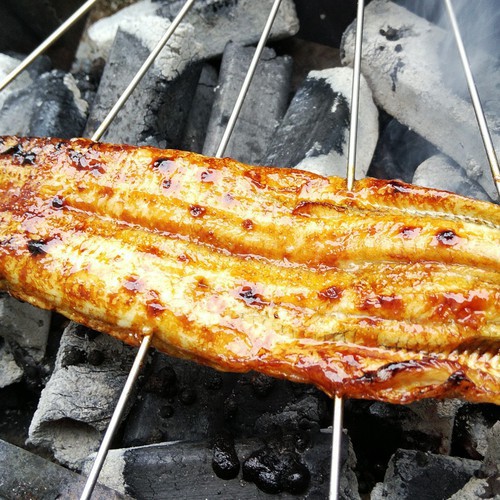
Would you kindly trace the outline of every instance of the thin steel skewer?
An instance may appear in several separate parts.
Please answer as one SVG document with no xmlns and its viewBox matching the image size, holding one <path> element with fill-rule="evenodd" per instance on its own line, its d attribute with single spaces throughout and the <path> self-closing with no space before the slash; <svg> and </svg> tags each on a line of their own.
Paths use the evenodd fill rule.
<svg viewBox="0 0 500 500">
<path fill-rule="evenodd" d="M 352 82 L 351 103 L 349 144 L 347 162 L 347 188 L 349 191 L 353 189 L 355 180 L 355 172 L 357 144 L 359 105 L 361 65 L 362 43 L 364 16 L 364 0 L 358 0 L 355 45 L 355 51 Z M 329 500 L 337 500 L 339 496 L 342 438 L 343 416 L 343 400 L 341 396 L 335 395 L 334 402 L 333 427 L 332 432 L 332 446 Z"/>
<path fill-rule="evenodd" d="M 144 335 L 141 344 L 118 401 L 88 477 L 83 491 L 79 500 L 88 500 L 91 496 L 108 452 L 113 437 L 119 425 L 127 402 L 130 396 L 145 359 L 152 339 L 152 335 Z M 134 90 L 182 20 L 195 0 L 187 0 L 167 30 L 108 114 L 90 139 L 98 142 Z"/>
<path fill-rule="evenodd" d="M 128 376 L 125 384 L 105 434 L 97 455 L 81 496 L 79 500 L 88 500 L 92 493 L 96 483 L 113 437 L 116 430 L 120 423 L 124 408 L 140 371 L 151 341 L 152 335 L 148 335 L 143 337 L 140 347 Z"/>
<path fill-rule="evenodd" d="M 182 8 L 176 16 L 165 33 L 159 41 L 129 84 L 103 121 L 93 135 L 91 139 L 98 142 L 107 129 L 112 121 L 118 113 L 132 93 L 172 35 L 180 23 L 191 7 L 195 0 L 187 0 Z"/>
<path fill-rule="evenodd" d="M 454 11 L 450 0 L 445 0 L 445 3 L 455 37 L 466 79 L 472 102 L 482 138 L 490 166 L 493 177 L 498 192 L 500 195 L 500 170 L 497 156 L 493 144 L 485 116 L 480 99 L 465 49 Z"/>
<path fill-rule="evenodd" d="M 13 70 L 8 74 L 0 84 L 0 92 L 8 85 L 40 55 L 50 47 L 55 42 L 76 22 L 99 0 L 88 0 L 78 9 L 31 53 Z"/>
<path fill-rule="evenodd" d="M 246 75 L 244 81 L 230 117 L 221 141 L 219 146 L 215 155 L 216 159 L 222 157 L 229 141 L 241 109 L 249 88 L 257 66 L 266 43 L 282 0 L 275 0 L 267 20 L 252 60 Z"/>
</svg>

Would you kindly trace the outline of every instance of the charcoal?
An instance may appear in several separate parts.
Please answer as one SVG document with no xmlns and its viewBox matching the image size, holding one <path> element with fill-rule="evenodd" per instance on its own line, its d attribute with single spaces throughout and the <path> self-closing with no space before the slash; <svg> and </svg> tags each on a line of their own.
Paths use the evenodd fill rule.
<svg viewBox="0 0 500 500">
<path fill-rule="evenodd" d="M 273 137 L 263 163 L 284 167 L 296 167 L 324 175 L 346 176 L 346 172 L 350 121 L 350 103 L 352 83 L 352 70 L 345 68 L 333 68 L 320 71 L 312 71 L 294 97 L 282 122 Z M 358 179 L 366 175 L 378 138 L 378 114 L 366 82 L 361 79 L 360 106 L 363 110 L 363 119 L 359 123 L 358 132 L 359 136 L 356 167 Z"/>
<path fill-rule="evenodd" d="M 394 499 L 446 499 L 461 489 L 480 468 L 481 462 L 473 460 L 421 452 L 422 451 L 399 449 L 391 459 L 385 477 L 383 485 L 377 485 L 371 495 L 371 500 Z"/>
<path fill-rule="evenodd" d="M 192 28 L 184 25 L 177 30 L 171 41 L 170 49 L 164 49 L 160 56 L 149 70 L 113 121 L 101 140 L 112 142 L 136 144 L 163 147 L 178 147 L 180 142 L 201 69 L 198 65 L 188 65 L 188 61 L 196 47 L 191 41 Z M 103 74 L 96 97 L 91 108 L 84 135 L 91 136 L 99 126 L 149 54 L 151 49 L 143 32 L 135 31 L 136 26 L 127 25 L 128 32 L 119 29 Z M 159 25 L 149 26 L 150 30 L 161 36 L 166 20 Z"/>
<path fill-rule="evenodd" d="M 228 40 L 244 45 L 254 43 L 259 39 L 272 5 L 272 0 L 199 0 L 193 5 L 184 20 L 195 28 L 190 39 L 192 44 L 199 47 L 193 57 L 198 60 L 209 58 L 222 54 Z M 177 1 L 158 3 L 147 1 L 138 2 L 120 11 L 114 15 L 96 22 L 88 30 L 88 42 L 79 48 L 78 59 L 95 58 L 107 59 L 110 48 L 117 29 L 132 20 L 143 27 L 144 31 L 149 30 L 150 25 L 155 23 L 158 16 L 173 19 L 185 1 Z M 293 0 L 283 0 L 272 28 L 270 36 L 272 40 L 294 35 L 299 27 Z M 156 39 L 162 37 L 161 32 Z"/>
<path fill-rule="evenodd" d="M 477 199 L 487 201 L 492 201 L 482 187 L 467 176 L 466 171 L 449 157 L 443 154 L 438 154 L 428 159 L 419 165 L 415 172 L 412 182 L 417 185 L 427 187 L 431 187 L 451 191 L 464 196 L 468 196 Z"/>
<path fill-rule="evenodd" d="M 79 137 L 82 133 L 86 122 L 88 103 L 82 99 L 75 79 L 69 74 L 59 70 L 43 74 L 37 81 L 34 96 L 34 108 L 28 128 L 28 134 L 34 136 L 53 136 L 63 138 Z"/>
<path fill-rule="evenodd" d="M 21 498 L 27 499 L 31 498 L 39 500 L 50 500 L 58 498 L 78 498 L 83 490 L 86 479 L 78 474 L 32 453 L 1 440 L 0 441 L 0 497 L 8 499 Z M 96 500 L 104 500 L 129 498 L 105 486 L 97 484 L 92 496 Z"/>
<path fill-rule="evenodd" d="M 500 420 L 500 409 L 494 405 L 481 405 L 465 404 L 458 412 L 455 421 L 453 432 L 453 446 L 452 451 L 454 455 L 480 460 L 482 460 L 486 454 L 489 440 L 488 435 L 491 429 L 496 422 Z"/>
<path fill-rule="evenodd" d="M 292 61 L 289 57 L 277 57 L 272 49 L 266 48 L 263 53 L 231 137 L 224 154 L 250 164 L 258 162 L 263 156 L 269 144 L 269 139 L 285 112 L 289 93 Z M 204 154 L 212 156 L 216 153 L 252 59 L 255 49 L 243 47 L 229 42 L 224 52 L 217 90 L 203 150 Z"/>
<path fill-rule="evenodd" d="M 215 89 L 217 85 L 218 77 L 217 72 L 214 67 L 209 64 L 203 64 L 201 74 L 188 116 L 182 140 L 180 144 L 180 149 L 198 153 L 202 153 L 208 125 L 215 96 Z"/>
<path fill-rule="evenodd" d="M 429 158 L 439 153 L 437 148 L 414 131 L 403 125 L 383 111 L 380 112 L 380 136 L 368 174 L 370 176 L 383 179 L 399 179 L 405 182 L 411 183 L 416 170 L 419 165 Z"/>
<path fill-rule="evenodd" d="M 212 470 L 213 445 L 208 441 L 185 442 L 168 442 L 140 447 L 110 450 L 100 477 L 100 482 L 121 492 L 145 499 L 156 498 L 170 498 L 176 493 L 185 498 L 213 498 L 218 497 L 223 499 L 238 498 L 242 499 L 267 498 L 266 494 L 258 489 L 256 485 L 244 480 L 242 471 L 233 479 L 221 480 Z M 279 462 L 278 449 L 288 456 L 288 465 L 300 463 L 299 474 L 292 474 L 286 485 L 292 489 L 301 487 L 299 479 L 305 475 L 304 468 L 309 471 L 310 477 L 306 489 L 300 494 L 300 498 L 309 499 L 325 498 L 328 496 L 331 446 L 331 433 L 323 433 L 318 436 L 315 446 L 297 454 L 290 442 L 275 442 L 266 444 L 256 439 L 235 442 L 235 453 L 240 461 L 244 462 L 259 451 L 273 449 L 275 460 Z M 344 468 L 341 483 L 341 498 L 359 499 L 356 480 L 351 468 L 356 465 L 347 436 L 343 443 L 344 448 L 342 462 Z M 95 457 L 91 455 L 84 465 L 84 473 L 88 473 Z M 283 492 L 278 498 L 297 498 L 296 496 Z M 277 466 L 284 465 L 282 460 Z"/>
<path fill-rule="evenodd" d="M 29 430 L 29 439 L 31 443 L 51 450 L 59 462 L 73 468 L 78 468 L 82 459 L 98 447 L 103 433 L 107 426 L 122 389 L 135 356 L 136 350 L 107 335 L 99 335 L 92 340 L 78 335 L 78 326 L 72 322 L 64 331 L 57 356 L 54 371 L 43 391 Z M 97 349 L 104 353 L 104 360 L 98 367 L 88 363 L 88 355 Z"/>
<path fill-rule="evenodd" d="M 2 339 L 0 347 L 0 389 L 20 381 L 23 376 L 23 370 L 16 362 L 14 356 L 8 343 L 7 343 L 0 337 Z"/>
<path fill-rule="evenodd" d="M 24 356 L 31 358 L 36 362 L 40 362 L 44 357 L 46 348 L 50 324 L 50 313 L 46 311 L 39 309 L 27 303 L 18 301 L 11 297 L 5 296 L 0 299 L 0 336 L 2 336 L 24 353 Z"/>
<path fill-rule="evenodd" d="M 456 161 L 473 181 L 478 182 L 493 200 L 497 195 L 472 106 L 454 93 L 445 85 L 440 65 L 441 52 L 439 48 L 451 34 L 392 2 L 381 0 L 374 0 L 366 8 L 363 41 L 362 71 L 370 86 L 377 104 L 401 122 L 435 145 L 438 149 Z M 343 64 L 352 64 L 353 59 L 355 27 L 353 23 L 345 33 L 342 44 Z M 499 140 L 500 122 L 489 120 L 494 142 Z"/>
</svg>

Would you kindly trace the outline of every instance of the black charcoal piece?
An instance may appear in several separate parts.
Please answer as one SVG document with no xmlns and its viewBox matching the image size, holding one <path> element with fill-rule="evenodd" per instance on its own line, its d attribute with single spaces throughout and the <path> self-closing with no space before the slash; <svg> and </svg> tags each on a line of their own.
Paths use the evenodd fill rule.
<svg viewBox="0 0 500 500">
<path fill-rule="evenodd" d="M 449 157 L 443 154 L 439 154 L 431 157 L 419 165 L 415 172 L 412 182 L 417 185 L 427 187 L 431 187 L 454 192 L 461 195 L 487 201 L 492 201 L 480 185 L 468 177 L 467 172 L 459 165 Z"/>
<path fill-rule="evenodd" d="M 224 154 L 247 163 L 255 163 L 261 160 L 269 144 L 269 139 L 285 112 L 290 86 L 292 62 L 288 56 L 278 57 L 272 49 L 265 49 L 244 102 L 235 127 Z M 209 156 L 215 155 L 227 125 L 255 50 L 229 42 L 224 52 L 215 99 L 204 145 L 203 153 Z"/>
<path fill-rule="evenodd" d="M 7 499 L 26 499 L 31 498 L 39 500 L 52 500 L 58 498 L 78 498 L 82 492 L 87 478 L 80 475 L 32 453 L 1 440 L 0 441 L 0 497 Z M 129 498 L 105 486 L 97 484 L 93 493 L 92 498 L 96 500 L 105 500 Z"/>
<path fill-rule="evenodd" d="M 165 148 L 170 147 L 178 148 L 183 134 L 185 125 L 200 73 L 202 67 L 188 63 L 195 47 L 190 39 L 191 31 L 184 25 L 173 34 L 169 45 L 156 60 L 110 125 L 102 139 L 110 142 L 151 145 Z M 117 34 L 104 70 L 95 99 L 91 107 L 89 118 L 83 135 L 92 136 L 150 53 L 150 38 L 145 37 L 143 33 L 130 28 L 129 32 L 119 30 Z M 157 37 L 161 39 L 163 26 L 154 25 L 151 29 L 158 31 Z"/>
<path fill-rule="evenodd" d="M 466 170 L 468 177 L 480 184 L 492 199 L 498 198 L 473 109 L 468 99 L 462 99 L 445 84 L 443 73 L 450 70 L 449 60 L 458 56 L 453 46 L 453 55 L 444 55 L 443 46 L 453 39 L 450 33 L 393 2 L 374 0 L 366 7 L 363 40 L 362 72 L 371 88 L 376 102 L 385 111 L 435 145 L 440 151 L 449 156 Z M 343 63 L 349 65 L 353 64 L 355 25 L 351 24 L 344 34 L 342 43 Z M 497 116 L 488 116 L 494 144 L 499 142 L 500 124 Z M 498 89 L 494 90 L 491 105 L 498 107 Z M 398 32 L 398 37 L 386 36 L 390 28 Z M 462 78 L 462 72 L 453 74 L 452 79 Z"/>
<path fill-rule="evenodd" d="M 350 117 L 350 98 L 352 83 L 352 70 L 344 68 L 333 68 L 325 70 L 310 72 L 308 76 L 293 98 L 284 118 L 272 138 L 271 143 L 261 163 L 283 167 L 297 167 L 324 175 L 335 175 L 345 177 L 346 172 Z M 358 130 L 359 134 L 356 175 L 359 179 L 366 175 L 378 139 L 378 114 L 366 82 L 361 80 L 361 105 L 363 112 L 363 117 Z"/>
<path fill-rule="evenodd" d="M 218 77 L 217 72 L 214 67 L 208 64 L 204 64 L 188 116 L 183 138 L 180 144 L 180 149 L 198 153 L 202 152 L 213 103 L 215 98 L 215 89 L 217 85 Z"/>
<path fill-rule="evenodd" d="M 426 453 L 420 451 L 399 449 L 391 459 L 385 477 L 383 485 L 379 483 L 371 495 L 371 500 L 378 500 L 390 498 L 404 499 L 447 499 L 463 487 L 480 468 L 481 462 L 473 460 L 434 454 Z"/>
<path fill-rule="evenodd" d="M 76 81 L 71 75 L 59 70 L 54 70 L 41 76 L 37 80 L 34 95 L 34 107 L 28 128 L 28 134 L 34 136 L 53 136 L 63 138 L 79 137 L 82 133 L 86 122 L 88 105 L 81 97 Z"/>
</svg>

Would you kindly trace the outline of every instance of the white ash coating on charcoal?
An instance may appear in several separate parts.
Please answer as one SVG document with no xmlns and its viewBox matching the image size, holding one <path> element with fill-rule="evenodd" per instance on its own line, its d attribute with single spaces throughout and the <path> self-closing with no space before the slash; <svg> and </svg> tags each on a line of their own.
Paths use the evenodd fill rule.
<svg viewBox="0 0 500 500">
<path fill-rule="evenodd" d="M 188 115 L 183 137 L 180 143 L 179 149 L 198 153 L 202 153 L 204 143 L 207 129 L 215 96 L 215 91 L 218 80 L 217 70 L 211 65 L 207 63 L 202 66 L 201 73 Z"/>
<path fill-rule="evenodd" d="M 190 42 L 194 45 L 199 44 L 199 49 L 195 56 L 199 60 L 221 55 L 228 40 L 245 45 L 257 42 L 261 33 L 272 5 L 272 0 L 199 0 L 189 11 L 184 20 L 195 28 Z M 174 2 L 164 5 L 146 0 L 134 4 L 121 10 L 112 16 L 99 20 L 89 28 L 87 40 L 80 47 L 77 54 L 77 65 L 83 65 L 86 60 L 100 57 L 106 60 L 116 32 L 127 20 L 132 19 L 142 28 L 141 32 L 147 33 L 152 16 L 173 19 L 184 2 Z M 293 35 L 298 31 L 299 25 L 293 0 L 283 0 L 272 28 L 270 38 L 277 39 Z M 159 34 L 157 41 L 163 35 Z"/>
<path fill-rule="evenodd" d="M 344 177 L 346 173 L 349 135 L 350 113 L 350 103 L 352 87 L 352 69 L 338 67 L 317 71 L 311 71 L 303 84 L 296 93 L 281 124 L 275 133 L 265 157 L 264 163 L 284 167 L 295 167 L 323 175 Z M 372 98 L 370 90 L 365 80 L 361 77 L 360 98 L 360 107 L 364 112 L 358 128 L 358 148 L 356 166 L 356 174 L 358 178 L 365 177 L 378 140 L 378 112 Z M 287 147 L 282 146 L 286 141 Z"/>
<path fill-rule="evenodd" d="M 7 499 L 25 499 L 50 500 L 58 498 L 78 498 L 83 490 L 85 483 L 85 478 L 80 475 L 50 461 L 4 441 L 0 439 L 0 497 Z M 101 484 L 97 484 L 92 496 L 93 500 L 114 500 L 129 498 Z"/>
<path fill-rule="evenodd" d="M 133 144 L 144 144 L 160 147 L 177 147 L 180 142 L 189 111 L 189 104 L 193 98 L 201 69 L 200 65 L 187 65 L 187 59 L 190 53 L 188 47 L 191 43 L 189 38 L 190 30 L 186 29 L 177 36 L 184 34 L 187 38 L 178 38 L 178 42 L 185 47 L 176 54 L 172 52 L 172 60 L 178 60 L 174 65 L 176 70 L 168 73 L 167 79 L 164 71 L 156 66 L 151 67 L 103 135 L 102 141 Z M 96 97 L 92 104 L 84 135 L 91 136 L 97 129 L 149 54 L 149 50 L 138 36 L 119 30 L 105 66 Z M 184 71 L 178 75 L 177 70 L 184 65 Z"/>
<path fill-rule="evenodd" d="M 193 51 L 196 47 L 189 38 L 193 28 L 185 25 L 178 33 L 175 39 L 175 46 L 163 60 L 166 65 L 162 67 L 155 65 L 151 67 L 108 128 L 102 139 L 110 142 L 148 145 L 160 147 L 177 147 L 181 139 L 191 102 L 194 96 L 201 66 L 188 64 Z M 149 48 L 145 46 L 142 38 L 120 29 L 117 34 L 102 76 L 95 99 L 92 104 L 84 135 L 91 136 L 102 122 L 150 53 Z M 162 33 L 156 29 L 155 34 L 161 37 Z"/>
<path fill-rule="evenodd" d="M 292 69 L 292 60 L 289 56 L 278 57 L 273 49 L 265 48 L 263 52 L 234 129 L 223 156 L 231 157 L 250 164 L 260 161 L 269 144 L 269 139 L 285 113 L 288 99 Z M 224 51 L 215 98 L 202 152 L 209 157 L 215 155 L 235 104 L 253 56 L 256 49 L 241 46 L 230 42 Z"/>
<path fill-rule="evenodd" d="M 64 331 L 51 378 L 43 390 L 29 430 L 29 440 L 32 444 L 49 449 L 60 463 L 77 469 L 84 457 L 98 448 L 102 435 L 108 424 L 134 359 L 136 350 L 109 336 L 99 334 L 72 322 Z"/>
<path fill-rule="evenodd" d="M 371 494 L 371 500 L 395 499 L 407 500 L 419 498 L 448 498 L 462 488 L 480 468 L 481 462 L 473 460 L 434 454 L 411 450 L 399 449 L 390 460 L 383 484 L 378 484 Z"/>
<path fill-rule="evenodd" d="M 457 96 L 445 86 L 440 67 L 440 46 L 451 34 L 390 1 L 384 0 L 375 0 L 366 7 L 363 40 L 362 72 L 371 87 L 376 103 L 402 123 L 413 129 L 461 165 L 472 179 L 480 184 L 492 199 L 498 198 L 472 106 Z M 355 28 L 354 23 L 344 34 L 342 45 L 344 64 L 351 65 L 353 61 Z M 500 141 L 498 134 L 493 133 L 493 141 Z"/>
<path fill-rule="evenodd" d="M 264 443 L 259 439 L 235 440 L 234 451 L 241 465 L 248 462 L 264 473 L 262 481 L 276 492 L 271 496 L 260 489 L 255 483 L 246 481 L 243 469 L 232 479 L 221 480 L 212 470 L 213 444 L 207 441 L 187 442 L 168 442 L 132 448 L 110 450 L 100 477 L 100 482 L 121 492 L 142 498 L 171 498 L 175 493 L 185 498 L 237 498 L 241 499 L 268 498 L 296 498 L 300 491 L 300 499 L 327 498 L 331 448 L 331 433 L 325 433 L 318 436 L 317 443 L 299 455 L 294 450 L 292 439 Z M 350 472 L 342 475 L 341 489 L 344 498 L 358 499 L 356 478 L 352 470 L 355 464 L 348 438 L 343 441 L 342 459 L 343 471 L 348 467 Z M 95 455 L 90 455 L 84 465 L 83 474 L 89 473 Z M 293 495 L 287 488 L 294 490 Z"/>
<path fill-rule="evenodd" d="M 482 187 L 468 176 L 464 169 L 449 157 L 441 153 L 430 157 L 418 166 L 415 172 L 412 183 L 424 187 L 432 187 L 454 192 L 461 195 L 466 196 L 485 201 L 492 201 Z"/>
</svg>

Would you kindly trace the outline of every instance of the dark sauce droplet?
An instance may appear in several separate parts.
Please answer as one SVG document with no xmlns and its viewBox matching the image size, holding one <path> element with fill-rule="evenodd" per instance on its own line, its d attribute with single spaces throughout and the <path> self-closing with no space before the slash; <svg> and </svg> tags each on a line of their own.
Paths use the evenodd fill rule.
<svg viewBox="0 0 500 500">
<path fill-rule="evenodd" d="M 460 239 L 453 230 L 444 230 L 438 233 L 437 232 L 436 238 L 439 243 L 445 246 L 454 246 L 458 244 L 460 240 Z"/>
<path fill-rule="evenodd" d="M 342 290 L 338 287 L 333 285 L 319 292 L 318 294 L 321 299 L 336 300 L 340 299 L 342 295 Z"/>
<path fill-rule="evenodd" d="M 171 158 L 161 157 L 154 161 L 152 165 L 153 169 L 157 170 L 164 173 L 169 171 L 175 164 L 175 163 Z"/>
<path fill-rule="evenodd" d="M 189 211 L 190 209 L 190 214 L 194 217 L 199 217 L 203 216 L 206 212 L 206 210 L 205 208 L 198 205 L 191 205 Z"/>
<path fill-rule="evenodd" d="M 240 464 L 234 445 L 234 441 L 228 437 L 221 437 L 214 443 L 212 458 L 212 467 L 216 475 L 220 478 L 225 480 L 234 479 L 238 475 L 240 468 Z"/>
<path fill-rule="evenodd" d="M 57 209 L 61 209 L 64 205 L 64 200 L 63 198 L 59 196 L 55 196 L 52 200 L 51 204 L 52 208 Z"/>
<path fill-rule="evenodd" d="M 249 219 L 245 219 L 242 224 L 244 229 L 248 230 L 252 230 L 254 229 L 254 225 L 253 221 Z"/>
<path fill-rule="evenodd" d="M 36 256 L 41 255 L 45 255 L 47 252 L 46 247 L 47 243 L 46 240 L 40 239 L 36 240 L 29 240 L 27 244 L 28 251 L 29 251 L 31 255 Z"/>
</svg>

